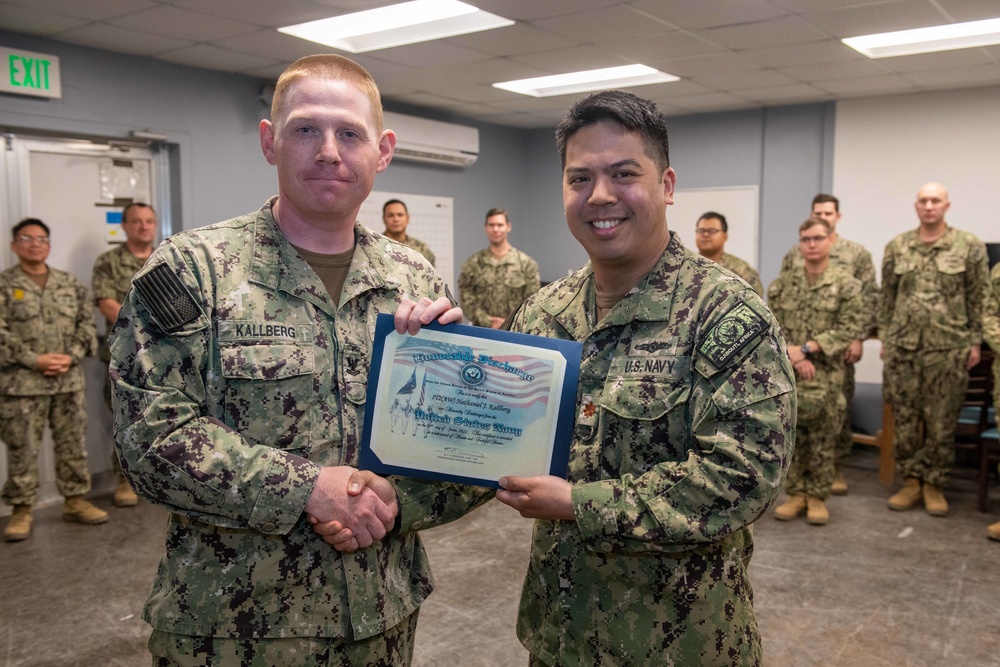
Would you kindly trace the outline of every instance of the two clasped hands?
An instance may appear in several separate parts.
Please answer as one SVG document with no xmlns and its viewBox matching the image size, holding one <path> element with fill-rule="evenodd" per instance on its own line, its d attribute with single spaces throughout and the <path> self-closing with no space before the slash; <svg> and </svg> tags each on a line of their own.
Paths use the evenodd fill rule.
<svg viewBox="0 0 1000 667">
<path fill-rule="evenodd" d="M 318 534 L 338 551 L 351 552 L 368 547 L 385 536 L 392 529 L 399 510 L 394 487 L 389 481 L 369 471 L 359 471 L 349 466 L 321 467 L 318 479 L 305 507 L 308 520 Z M 551 475 L 526 478 L 509 476 L 499 479 L 501 488 L 496 495 L 497 499 L 519 511 L 522 517 L 555 520 L 570 520 L 574 518 L 570 496 L 571 486 L 566 480 Z M 441 324 L 461 322 L 463 314 L 460 308 L 453 308 L 447 298 L 442 297 L 434 301 L 425 297 L 416 302 L 404 298 L 393 317 L 397 333 L 416 334 L 422 326 L 436 319 Z"/>
</svg>

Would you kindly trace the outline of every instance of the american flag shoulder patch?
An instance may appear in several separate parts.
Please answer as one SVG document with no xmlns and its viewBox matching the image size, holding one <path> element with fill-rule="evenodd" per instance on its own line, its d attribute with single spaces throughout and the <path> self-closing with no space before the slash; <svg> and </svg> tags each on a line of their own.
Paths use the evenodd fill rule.
<svg viewBox="0 0 1000 667">
<path fill-rule="evenodd" d="M 160 264 L 135 280 L 134 285 L 142 297 L 144 303 L 155 316 L 166 331 L 175 332 L 183 326 L 199 317 L 201 310 L 191 295 L 174 272 L 165 264 Z"/>
</svg>

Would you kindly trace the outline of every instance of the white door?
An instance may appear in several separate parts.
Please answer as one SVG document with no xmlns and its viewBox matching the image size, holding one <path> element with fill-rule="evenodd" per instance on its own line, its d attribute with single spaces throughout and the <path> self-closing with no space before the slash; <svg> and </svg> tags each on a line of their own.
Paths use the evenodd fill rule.
<svg viewBox="0 0 1000 667">
<path fill-rule="evenodd" d="M 169 221 L 164 219 L 161 203 L 165 189 L 158 179 L 168 174 L 166 152 L 150 147 L 118 147 L 78 140 L 29 138 L 7 135 L 4 160 L 0 162 L 0 173 L 6 194 L 6 205 L 0 208 L 4 239 L 0 247 L 0 270 L 14 266 L 17 260 L 10 249 L 10 228 L 24 217 L 39 218 L 51 229 L 51 250 L 47 262 L 51 267 L 69 272 L 89 287 L 93 264 L 97 256 L 124 240 L 119 225 L 122 207 L 131 200 L 151 203 L 160 215 L 160 237 Z M 106 474 L 111 470 L 112 439 L 111 416 L 104 404 L 102 390 L 106 369 L 95 356 L 84 360 L 88 414 L 87 447 L 95 490 L 105 490 L 112 482 Z M 38 505 L 62 501 L 55 487 L 54 460 L 50 436 L 47 432 L 39 462 L 40 484 Z M 94 308 L 99 335 L 105 335 L 104 320 Z M 0 478 L 7 480 L 6 449 L 0 464 Z"/>
</svg>

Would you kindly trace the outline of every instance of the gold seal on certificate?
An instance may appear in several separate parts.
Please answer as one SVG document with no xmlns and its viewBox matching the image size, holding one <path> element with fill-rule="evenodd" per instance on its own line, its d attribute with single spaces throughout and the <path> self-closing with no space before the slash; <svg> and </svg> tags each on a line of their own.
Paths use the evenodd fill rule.
<svg viewBox="0 0 1000 667">
<path fill-rule="evenodd" d="M 501 476 L 565 475 L 572 433 L 581 348 L 580 343 L 462 325 L 425 325 L 417 335 L 396 334 L 391 315 L 378 315 L 359 465 L 373 472 L 496 487 Z"/>
</svg>

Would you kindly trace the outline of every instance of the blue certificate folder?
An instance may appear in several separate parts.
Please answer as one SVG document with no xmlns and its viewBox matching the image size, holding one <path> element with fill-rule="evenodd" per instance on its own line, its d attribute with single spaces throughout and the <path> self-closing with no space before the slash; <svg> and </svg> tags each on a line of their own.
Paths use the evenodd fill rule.
<svg viewBox="0 0 1000 667">
<path fill-rule="evenodd" d="M 576 394 L 582 349 L 581 343 L 458 324 L 424 326 L 416 336 L 395 333 L 392 315 L 380 314 L 377 319 L 372 361 L 369 374 L 359 467 L 372 472 L 497 488 L 499 478 L 506 475 L 524 476 L 553 475 L 565 478 L 575 419 Z"/>
</svg>

